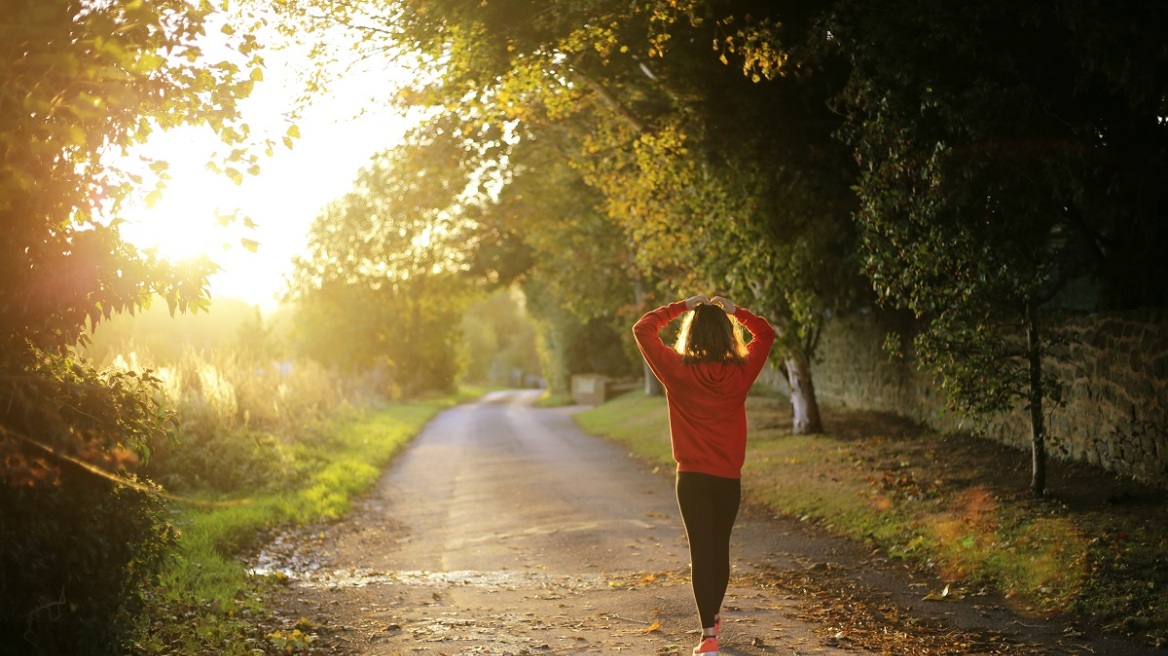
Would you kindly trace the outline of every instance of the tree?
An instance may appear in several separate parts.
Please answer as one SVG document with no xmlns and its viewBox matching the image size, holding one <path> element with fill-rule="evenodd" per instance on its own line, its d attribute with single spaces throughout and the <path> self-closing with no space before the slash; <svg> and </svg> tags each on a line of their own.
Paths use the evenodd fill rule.
<svg viewBox="0 0 1168 656">
<path fill-rule="evenodd" d="M 1024 403 L 1031 416 L 1032 491 L 1040 496 L 1045 490 L 1046 404 L 1060 402 L 1060 384 L 1045 365 L 1059 336 L 1047 317 L 1070 284 L 1086 281 L 1100 290 L 1100 303 L 1163 302 L 1164 258 L 1149 255 L 1168 246 L 1162 213 L 1168 136 L 1162 126 L 1168 87 L 1167 64 L 1158 33 L 1141 26 L 1166 25 L 1166 9 L 1148 4 L 1102 9 L 1076 3 L 1021 8 L 1005 1 L 962 6 L 913 1 L 877 10 L 861 2 L 842 2 L 825 28 L 834 37 L 828 47 L 846 53 L 855 66 L 842 105 L 850 120 L 844 132 L 862 168 L 858 183 L 866 268 L 881 302 L 912 311 L 923 323 L 914 343 L 921 361 L 940 375 L 955 410 L 993 413 Z M 1122 74 L 1114 53 L 1123 51 L 1125 64 Z"/>
<path fill-rule="evenodd" d="M 297 324 L 302 349 L 316 360 L 354 372 L 384 367 L 390 371 L 393 392 L 411 395 L 426 391 L 452 389 L 459 370 L 459 321 L 471 291 L 458 245 L 467 235 L 454 204 L 462 189 L 450 181 L 460 176 L 438 177 L 427 173 L 445 170 L 410 158 L 437 156 L 431 144 L 409 144 L 378 156 L 360 174 L 353 190 L 332 204 L 315 220 L 310 232 L 310 254 L 296 260 L 291 293 L 300 308 Z"/>
<path fill-rule="evenodd" d="M 780 335 L 775 354 L 790 384 L 795 433 L 820 432 L 821 425 L 811 372 L 821 326 L 830 313 L 846 312 L 864 297 L 855 259 L 855 233 L 849 217 L 853 199 L 848 187 L 852 168 L 840 146 L 831 138 L 838 119 L 827 110 L 826 101 L 837 87 L 825 70 L 816 75 L 791 74 L 763 83 L 724 72 L 725 67 L 707 53 L 669 51 L 656 75 L 674 85 L 671 95 L 687 99 L 656 133 L 620 138 L 634 144 L 631 148 L 591 146 L 594 155 L 583 166 L 591 182 L 604 191 L 612 215 L 620 217 L 636 245 L 640 267 L 669 282 L 673 295 L 694 288 L 712 288 L 753 307 L 773 321 Z M 688 42 L 705 41 L 679 27 L 677 36 Z"/>
<path fill-rule="evenodd" d="M 462 332 L 466 349 L 466 364 L 463 380 L 476 383 L 504 384 L 518 387 L 535 385 L 541 376 L 541 368 L 536 350 L 535 327 L 525 309 L 525 298 L 519 290 L 513 287 L 499 289 L 470 305 L 462 319 Z"/>
<path fill-rule="evenodd" d="M 210 63 L 201 57 L 201 40 L 213 15 L 211 7 L 177 0 L 88 2 L 27 0 L 7 3 L 0 35 L 0 166 L 0 306 L 0 386 L 8 400 L 0 417 L 0 507 L 4 528 L 0 542 L 0 643 L 49 653 L 107 653 L 114 650 L 140 583 L 147 579 L 173 535 L 149 486 L 127 478 L 136 460 L 147 456 L 154 437 L 166 428 L 167 416 L 151 402 L 151 378 L 99 372 L 69 352 L 86 330 L 117 312 L 138 310 L 155 294 L 163 296 L 175 311 L 203 306 L 210 262 L 174 265 L 140 252 L 120 238 L 116 217 L 125 199 L 145 182 L 141 172 L 111 166 L 109 157 L 138 144 L 154 131 L 184 124 L 207 124 L 234 153 L 220 162 L 225 166 L 255 166 L 243 148 L 248 133 L 236 107 L 259 75 L 255 39 L 245 34 L 227 38 L 230 62 Z M 165 172 L 161 162 L 152 164 L 153 176 Z"/>
<path fill-rule="evenodd" d="M 634 318 L 638 273 L 633 265 L 629 242 L 621 229 L 599 207 L 602 197 L 571 167 L 556 134 L 529 135 L 508 149 L 506 181 L 495 198 L 483 198 L 474 250 L 475 257 L 493 251 L 499 235 L 508 235 L 507 241 L 523 244 L 525 269 L 512 269 L 513 277 L 496 279 L 518 282 L 528 298 L 527 308 L 540 328 L 541 360 L 550 389 L 567 392 L 572 374 L 597 373 L 622 378 L 633 372 L 633 353 L 621 345 L 628 341 L 627 327 Z"/>
<path fill-rule="evenodd" d="M 0 237 L 0 306 L 0 341 L 9 373 L 31 371 L 44 356 L 63 358 L 85 330 L 116 312 L 139 310 L 155 293 L 165 298 L 173 311 L 206 306 L 205 285 L 215 265 L 205 260 L 176 265 L 140 252 L 122 240 L 115 217 L 124 200 L 143 182 L 142 175 L 108 166 L 108 155 L 141 142 L 155 130 L 191 123 L 212 125 L 227 145 L 241 146 L 247 132 L 235 104 L 249 92 L 255 76 L 243 74 L 239 64 L 226 61 L 211 65 L 200 60 L 199 44 L 210 9 L 196 9 L 179 0 L 147 4 L 130 1 L 91 6 L 83 2 L 15 3 L 5 23 L 4 67 L 0 68 L 0 156 L 0 218 L 8 228 Z M 236 45 L 236 53 L 258 67 L 254 39 L 246 37 Z M 48 443 L 69 453 L 69 438 L 48 439 Z M 166 163 L 156 162 L 151 168 L 163 174 Z"/>
<path fill-rule="evenodd" d="M 403 97 L 467 122 L 495 126 L 483 148 L 498 149 L 497 133 L 509 132 L 515 140 L 557 141 L 563 157 L 601 197 L 598 205 L 625 236 L 641 303 L 654 293 L 672 297 L 701 287 L 727 293 L 773 317 L 783 337 L 778 350 L 792 384 L 797 433 L 821 430 L 810 370 L 820 325 L 828 312 L 849 309 L 863 288 L 854 265 L 854 231 L 847 215 L 854 200 L 848 187 L 853 164 L 831 135 L 840 120 L 824 104 L 843 80 L 832 66 L 786 66 L 792 52 L 781 39 L 798 44 L 810 37 L 815 4 L 791 2 L 775 8 L 761 3 L 638 2 L 562 3 L 551 6 L 514 0 L 476 4 L 402 1 L 386 5 L 350 7 L 331 17 L 351 25 L 366 25 L 368 41 L 377 42 L 379 32 L 432 67 L 426 83 Z M 726 70 L 733 58 L 743 72 Z"/>
</svg>

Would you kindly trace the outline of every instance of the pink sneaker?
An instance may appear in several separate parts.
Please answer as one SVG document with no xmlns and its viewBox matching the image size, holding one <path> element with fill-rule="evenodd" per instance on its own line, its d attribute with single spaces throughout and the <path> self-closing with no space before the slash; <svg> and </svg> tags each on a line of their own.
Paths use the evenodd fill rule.
<svg viewBox="0 0 1168 656">
<path fill-rule="evenodd" d="M 693 656 L 719 656 L 717 637 L 706 637 L 701 642 L 693 651 Z"/>
</svg>

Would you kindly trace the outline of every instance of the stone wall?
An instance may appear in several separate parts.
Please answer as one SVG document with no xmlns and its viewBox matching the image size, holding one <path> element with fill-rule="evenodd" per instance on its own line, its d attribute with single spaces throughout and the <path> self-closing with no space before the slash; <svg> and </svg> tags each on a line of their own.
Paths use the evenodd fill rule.
<svg viewBox="0 0 1168 656">
<path fill-rule="evenodd" d="M 1049 455 L 1087 462 L 1141 481 L 1168 488 L 1168 312 L 1142 312 L 1065 315 L 1056 321 L 1070 338 L 1057 357 L 1047 363 L 1065 384 L 1065 407 L 1048 409 Z M 911 321 L 888 313 L 875 312 L 831 321 L 824 333 L 812 376 L 821 402 L 852 408 L 890 412 L 916 420 L 944 432 L 982 432 L 991 439 L 1023 449 L 1029 449 L 1030 419 L 1024 408 L 998 416 L 973 419 L 946 411 L 946 397 L 935 379 L 910 367 L 911 348 L 904 361 L 891 361 L 883 348 L 886 333 L 911 330 Z M 771 376 L 767 381 L 782 389 L 782 377 Z"/>
</svg>

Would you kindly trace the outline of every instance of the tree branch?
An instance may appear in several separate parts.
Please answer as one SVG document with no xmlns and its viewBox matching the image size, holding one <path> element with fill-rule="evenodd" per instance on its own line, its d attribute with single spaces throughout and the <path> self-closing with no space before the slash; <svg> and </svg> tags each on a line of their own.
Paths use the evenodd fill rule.
<svg viewBox="0 0 1168 656">
<path fill-rule="evenodd" d="M 569 68 L 570 72 L 598 96 L 602 103 L 611 109 L 639 133 L 643 134 L 651 131 L 647 122 L 638 116 L 624 104 L 607 88 L 589 76 L 574 68 Z"/>
<path fill-rule="evenodd" d="M 128 487 L 137 491 L 175 502 L 204 507 L 225 507 L 250 504 L 250 498 L 231 501 L 208 501 L 177 496 L 137 481 L 106 470 L 72 455 L 61 451 L 34 438 L 0 425 L 0 437 L 9 437 L 41 450 L 52 457 L 72 464 L 89 473 L 121 486 Z"/>
</svg>

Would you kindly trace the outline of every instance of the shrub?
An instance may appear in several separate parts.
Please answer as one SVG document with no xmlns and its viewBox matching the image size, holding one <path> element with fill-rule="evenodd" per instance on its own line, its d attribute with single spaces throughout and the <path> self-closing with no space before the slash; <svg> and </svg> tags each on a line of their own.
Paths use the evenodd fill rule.
<svg viewBox="0 0 1168 656">
<path fill-rule="evenodd" d="M 0 351 L 0 375 L 0 385 L 0 393 L 7 400 L 0 417 L 0 491 L 0 653 L 79 654 L 111 654 L 126 628 L 119 618 L 137 602 L 141 586 L 152 573 L 175 536 L 162 517 L 162 506 L 149 487 L 125 478 L 127 470 L 149 453 L 155 437 L 165 430 L 170 416 L 153 401 L 157 380 L 137 372 L 101 372 L 67 353 Z"/>
<path fill-rule="evenodd" d="M 346 405 L 346 396 L 361 396 L 344 385 L 337 375 L 309 362 L 266 362 L 245 352 L 216 349 L 198 352 L 188 348 L 179 360 L 158 368 L 162 404 L 173 409 L 178 420 L 176 431 L 156 447 L 154 456 L 143 471 L 172 492 L 183 494 L 202 493 L 217 495 L 278 490 L 295 480 L 313 461 L 292 457 L 300 442 L 315 439 L 317 425 Z M 114 365 L 126 371 L 146 372 L 151 356 L 131 353 L 118 357 Z"/>
<path fill-rule="evenodd" d="M 118 653 L 118 645 L 130 627 L 128 621 L 142 603 L 142 586 L 156 574 L 164 553 L 175 541 L 175 531 L 164 519 L 162 503 L 155 496 L 107 481 L 77 467 L 62 470 L 58 484 L 27 487 L 0 486 L 0 511 L 5 519 L 0 525 L 0 654 L 101 655 Z"/>
</svg>

